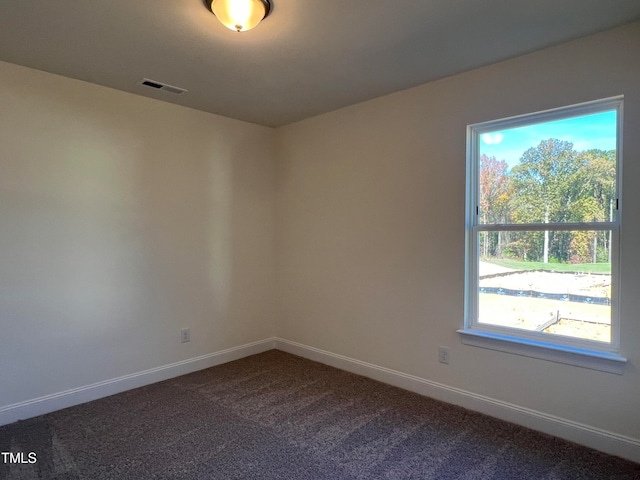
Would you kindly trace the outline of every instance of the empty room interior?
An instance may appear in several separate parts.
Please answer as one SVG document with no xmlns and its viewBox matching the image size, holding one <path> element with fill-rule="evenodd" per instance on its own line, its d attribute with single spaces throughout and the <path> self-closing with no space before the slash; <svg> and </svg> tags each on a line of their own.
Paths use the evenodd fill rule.
<svg viewBox="0 0 640 480">
<path fill-rule="evenodd" d="M 262 20 L 257 26 L 223 25 L 225 0 L 45 2 L 10 0 L 0 3 L 0 445 L 0 478 L 504 478 L 640 478 L 640 315 L 640 4 L 637 0 L 503 1 L 338 1 L 250 0 Z M 557 157 L 575 169 L 566 177 L 581 195 L 607 175 L 608 188 L 584 200 L 547 188 L 546 217 L 535 217 L 541 192 L 523 201 L 534 153 L 552 143 L 567 150 Z M 453 423 L 501 427 L 490 464 L 472 448 L 477 429 L 455 436 L 442 426 L 457 450 L 436 466 L 437 447 L 426 448 L 430 409 L 451 417 L 450 408 L 465 419 Z M 515 154 L 506 147 L 512 133 L 539 126 L 558 128 Z M 500 467 L 523 431 L 538 435 L 522 466 Z M 150 411 L 153 415 L 117 455 L 110 443 L 119 435 L 109 421 L 132 425 Z M 498 166 L 511 183 L 493 203 L 483 194 L 488 165 Z M 346 411 L 363 403 L 378 413 L 353 413 L 354 424 L 323 424 L 321 408 Z M 533 301 L 556 302 L 551 315 L 526 326 Z M 594 121 L 583 129 L 585 141 L 574 141 L 562 128 L 576 118 Z M 576 292 L 554 288 L 559 278 L 596 284 Z M 224 440 L 214 426 L 236 417 L 230 433 L 245 440 Z M 587 459 L 572 473 L 571 455 L 552 460 L 572 447 Z M 184 449 L 172 462 L 169 448 L 163 431 Z M 547 276 L 515 288 L 515 274 Z M 610 118 L 608 144 L 599 138 L 600 118 Z M 101 443 L 105 457 L 80 451 L 92 442 Z M 499 308 L 515 312 L 523 304 L 524 313 L 510 324 Z M 556 187 L 565 173 L 559 168 L 548 176 Z M 431 460 L 417 460 L 420 440 Z M 548 456 L 536 444 L 555 444 Z M 168 428 L 162 418 L 184 418 Z M 528 477 L 522 472 L 549 461 Z M 347 407 L 331 407 L 338 396 Z M 139 463 L 156 455 L 153 465 Z"/>
</svg>

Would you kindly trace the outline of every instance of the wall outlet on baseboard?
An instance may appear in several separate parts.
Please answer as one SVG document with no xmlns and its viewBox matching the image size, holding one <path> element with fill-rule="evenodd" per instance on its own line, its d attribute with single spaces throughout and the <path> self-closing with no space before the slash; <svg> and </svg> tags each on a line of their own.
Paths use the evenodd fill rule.
<svg viewBox="0 0 640 480">
<path fill-rule="evenodd" d="M 184 328 L 182 329 L 181 330 L 181 342 L 183 343 L 190 342 L 190 329 L 188 328 Z"/>
<path fill-rule="evenodd" d="M 439 360 L 439 362 L 445 364 L 449 364 L 450 362 L 450 351 L 448 347 L 440 346 L 438 350 Z"/>
</svg>

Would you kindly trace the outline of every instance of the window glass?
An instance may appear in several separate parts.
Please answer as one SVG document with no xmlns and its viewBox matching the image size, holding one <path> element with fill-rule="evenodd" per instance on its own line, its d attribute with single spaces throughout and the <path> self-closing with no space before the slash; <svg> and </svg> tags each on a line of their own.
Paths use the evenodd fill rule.
<svg viewBox="0 0 640 480">
<path fill-rule="evenodd" d="M 612 351 L 619 336 L 616 298 L 618 287 L 617 247 L 620 227 L 619 200 L 620 143 L 619 134 L 621 98 L 602 101 L 509 119 L 487 122 L 469 127 L 468 246 L 467 328 L 572 345 L 583 345 L 585 341 Z"/>
<path fill-rule="evenodd" d="M 607 258 L 608 252 L 606 246 L 611 236 L 611 230 L 591 231 L 556 231 L 549 231 L 550 243 L 559 243 L 567 249 L 566 255 L 569 261 L 561 262 L 552 257 L 552 262 L 525 260 L 530 251 L 529 258 L 542 255 L 545 231 L 497 231 L 480 233 L 480 244 L 487 244 L 492 236 L 492 245 L 504 244 L 508 246 L 492 256 L 480 257 L 478 273 L 478 323 L 497 325 L 517 329 L 564 335 L 604 342 L 611 342 L 611 264 Z"/>
<path fill-rule="evenodd" d="M 515 128 L 484 132 L 479 137 L 479 176 L 480 210 L 479 223 L 533 223 L 596 222 L 611 221 L 614 214 L 613 203 L 616 198 L 616 164 L 617 120 L 616 109 L 604 112 L 533 124 Z"/>
</svg>

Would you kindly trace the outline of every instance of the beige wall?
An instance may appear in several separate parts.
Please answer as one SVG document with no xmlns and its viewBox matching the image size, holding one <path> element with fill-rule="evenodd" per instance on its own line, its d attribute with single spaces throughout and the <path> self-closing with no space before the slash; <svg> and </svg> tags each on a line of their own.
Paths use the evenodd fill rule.
<svg viewBox="0 0 640 480">
<path fill-rule="evenodd" d="M 0 66 L 0 407 L 177 362 L 273 336 L 274 179 L 272 130 L 5 63 Z M 180 328 L 190 327 L 192 343 L 180 344 Z"/>
<path fill-rule="evenodd" d="M 640 23 L 455 76 L 277 129 L 277 255 L 279 307 L 276 328 L 278 337 L 413 375 L 456 388 L 640 440 L 640 395 L 640 297 L 637 292 L 640 281 L 640 224 L 637 217 L 640 210 L 640 104 Z M 625 94 L 622 262 L 622 352 L 630 361 L 622 376 L 462 345 L 456 330 L 463 327 L 465 166 L 466 125 L 618 95 Z M 451 347 L 451 365 L 437 363 L 438 345 Z"/>
</svg>

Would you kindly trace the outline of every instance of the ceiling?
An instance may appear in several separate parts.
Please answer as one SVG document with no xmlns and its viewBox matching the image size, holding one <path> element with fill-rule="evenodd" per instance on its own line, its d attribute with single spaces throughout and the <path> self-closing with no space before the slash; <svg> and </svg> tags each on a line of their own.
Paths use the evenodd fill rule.
<svg viewBox="0 0 640 480">
<path fill-rule="evenodd" d="M 200 0 L 1 0 L 0 5 L 0 60 L 14 63 L 233 118 L 270 126 L 279 126 L 339 108 L 640 19 L 640 0 L 425 0 L 273 0 L 272 14 L 253 30 L 239 34 L 223 27 Z M 144 77 L 189 90 L 181 95 L 174 95 L 137 84 Z"/>
</svg>

